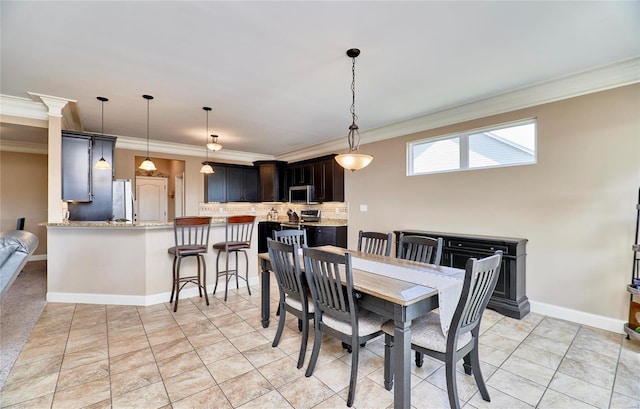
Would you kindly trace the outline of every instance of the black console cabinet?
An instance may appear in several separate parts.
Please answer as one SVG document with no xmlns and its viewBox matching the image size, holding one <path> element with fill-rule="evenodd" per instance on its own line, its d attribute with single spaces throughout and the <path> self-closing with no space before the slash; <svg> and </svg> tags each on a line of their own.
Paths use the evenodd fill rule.
<svg viewBox="0 0 640 409">
<path fill-rule="evenodd" d="M 492 255 L 497 250 L 502 250 L 503 254 L 500 275 L 495 289 L 489 302 L 488 307 L 510 317 L 520 319 L 530 312 L 530 306 L 526 293 L 526 245 L 527 239 L 455 234 L 426 231 L 403 230 L 394 232 L 396 236 L 396 255 L 398 239 L 400 234 L 426 236 L 438 238 L 443 237 L 443 244 L 442 265 L 464 269 L 468 258 L 474 257 L 479 259 Z"/>
</svg>

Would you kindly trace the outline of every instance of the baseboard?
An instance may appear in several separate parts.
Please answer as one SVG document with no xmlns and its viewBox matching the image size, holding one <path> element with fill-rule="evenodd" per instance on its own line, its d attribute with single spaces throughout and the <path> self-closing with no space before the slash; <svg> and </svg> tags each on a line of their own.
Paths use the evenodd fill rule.
<svg viewBox="0 0 640 409">
<path fill-rule="evenodd" d="M 623 328 L 625 321 L 602 316 L 567 308 L 530 300 L 530 310 L 531 312 L 548 316 L 573 322 L 601 329 L 621 334 L 625 333 Z"/>
<path fill-rule="evenodd" d="M 47 254 L 39 254 L 37 255 L 31 255 L 28 259 L 28 261 L 46 261 L 47 259 Z"/>
<path fill-rule="evenodd" d="M 170 291 L 145 296 L 141 295 L 126 295 L 106 294 L 84 293 L 72 293 L 52 292 L 48 291 L 46 298 L 47 302 L 73 303 L 92 304 L 119 305 L 147 306 L 165 303 L 169 301 L 171 295 Z M 196 286 L 192 286 L 181 290 L 180 295 L 181 299 L 198 296 L 198 290 Z M 252 286 L 259 284 L 259 277 L 254 277 L 249 279 L 249 285 Z M 224 290 L 224 281 L 218 282 L 218 293 Z M 207 292 L 211 294 L 215 285 L 211 284 L 207 286 Z M 240 286 L 244 288 L 246 285 L 242 280 Z M 229 285 L 235 288 L 235 283 L 230 282 Z"/>
</svg>

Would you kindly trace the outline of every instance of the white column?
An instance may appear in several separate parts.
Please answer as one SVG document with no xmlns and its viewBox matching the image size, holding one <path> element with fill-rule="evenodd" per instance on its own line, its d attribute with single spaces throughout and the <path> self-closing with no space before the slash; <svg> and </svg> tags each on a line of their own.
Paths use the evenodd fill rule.
<svg viewBox="0 0 640 409">
<path fill-rule="evenodd" d="M 32 99 L 39 99 L 48 107 L 48 211 L 48 223 L 57 223 L 62 222 L 63 216 L 63 210 L 61 178 L 61 150 L 62 110 L 68 102 L 75 102 L 74 100 L 32 93 L 29 93 Z"/>
</svg>

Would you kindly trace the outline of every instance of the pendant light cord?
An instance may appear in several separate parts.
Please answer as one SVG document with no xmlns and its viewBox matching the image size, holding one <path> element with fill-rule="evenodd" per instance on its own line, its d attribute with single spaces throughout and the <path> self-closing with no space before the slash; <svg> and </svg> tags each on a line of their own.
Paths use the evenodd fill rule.
<svg viewBox="0 0 640 409">
<path fill-rule="evenodd" d="M 349 128 L 348 139 L 349 148 L 349 152 L 357 151 L 359 147 L 360 139 L 359 128 L 356 124 L 357 116 L 355 113 L 355 62 L 356 56 L 352 56 L 352 81 L 351 85 L 352 97 L 352 103 L 350 109 L 352 116 L 352 123 Z"/>
<path fill-rule="evenodd" d="M 149 160 L 149 114 L 150 116 L 149 103 L 150 99 L 147 99 L 147 160 Z"/>
</svg>

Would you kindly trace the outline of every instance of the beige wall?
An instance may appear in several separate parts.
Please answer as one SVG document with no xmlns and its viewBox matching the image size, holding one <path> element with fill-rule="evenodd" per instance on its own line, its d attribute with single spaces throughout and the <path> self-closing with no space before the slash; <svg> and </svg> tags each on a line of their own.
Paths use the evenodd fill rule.
<svg viewBox="0 0 640 409">
<path fill-rule="evenodd" d="M 38 224 L 47 222 L 47 196 L 48 188 L 47 155 L 1 151 L 0 159 L 0 231 L 12 230 L 16 228 L 16 218 L 25 217 L 25 229 L 36 234 L 39 240 L 38 248 L 34 251 L 34 255 L 47 254 L 47 239 L 46 228 Z"/>
<path fill-rule="evenodd" d="M 361 171 L 346 173 L 346 198 L 349 203 L 349 247 L 356 246 L 358 229 L 385 231 L 412 229 L 525 238 L 529 240 L 527 247 L 527 293 L 533 307 L 547 304 L 618 320 L 627 320 L 629 297 L 625 286 L 630 281 L 632 257 L 631 246 L 635 232 L 636 208 L 640 183 L 640 85 L 633 85 L 397 138 L 360 146 L 361 152 L 374 155 L 373 163 Z M 532 117 L 537 118 L 538 163 L 533 165 L 406 177 L 406 143 L 417 139 Z M 359 204 L 368 204 L 368 212 L 359 212 Z"/>
</svg>

